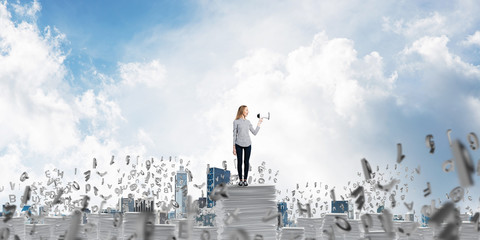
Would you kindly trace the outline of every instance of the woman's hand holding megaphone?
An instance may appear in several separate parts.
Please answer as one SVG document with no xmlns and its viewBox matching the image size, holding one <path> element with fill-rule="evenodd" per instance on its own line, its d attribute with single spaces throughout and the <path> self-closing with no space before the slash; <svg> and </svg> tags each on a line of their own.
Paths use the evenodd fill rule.
<svg viewBox="0 0 480 240">
<path fill-rule="evenodd" d="M 258 122 L 257 126 L 260 126 L 263 120 L 261 117 Z"/>
</svg>

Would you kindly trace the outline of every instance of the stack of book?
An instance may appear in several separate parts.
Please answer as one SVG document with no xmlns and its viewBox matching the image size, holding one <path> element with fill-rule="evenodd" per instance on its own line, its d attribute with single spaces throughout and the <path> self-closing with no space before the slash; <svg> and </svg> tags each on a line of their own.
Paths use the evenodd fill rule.
<svg viewBox="0 0 480 240">
<path fill-rule="evenodd" d="M 397 235 L 399 240 L 406 239 L 404 240 L 413 239 L 422 239 L 421 235 L 419 231 L 417 231 L 418 225 L 418 223 L 410 221 L 394 221 L 394 228 L 396 232 L 397 230 Z"/>
<path fill-rule="evenodd" d="M 434 239 L 434 233 L 432 228 L 428 227 L 419 227 L 418 229 L 417 227 L 416 233 L 419 233 L 422 237 L 424 239 Z"/>
<path fill-rule="evenodd" d="M 67 230 L 69 226 L 70 220 L 69 222 L 70 217 L 68 216 L 46 216 L 48 217 L 44 217 L 44 224 L 50 225 L 51 227 L 51 234 L 50 236 L 54 239 L 59 239 L 61 235 L 62 236 L 65 236 Z"/>
<path fill-rule="evenodd" d="M 191 219 L 181 218 L 183 219 L 176 219 L 171 222 L 175 225 L 175 235 L 177 239 L 194 239 L 192 238 L 191 238 L 193 233 L 193 220 Z"/>
<path fill-rule="evenodd" d="M 144 234 L 141 232 L 141 224 L 143 224 L 145 219 L 143 213 L 139 212 L 126 212 L 124 213 L 123 222 L 123 239 L 129 239 L 133 236 L 135 236 L 136 237 L 131 239 L 139 239 L 140 234 Z M 109 222 L 112 227 L 113 227 L 113 217 L 112 217 Z M 102 223 L 101 221 L 100 223 L 100 227 L 103 228 Z M 100 232 L 100 236 L 103 236 L 101 230 Z"/>
<path fill-rule="evenodd" d="M 154 229 L 153 236 L 149 239 L 174 239 L 175 235 L 175 225 L 171 224 L 156 224 L 154 225 Z"/>
<path fill-rule="evenodd" d="M 360 220 L 353 219 L 349 219 L 348 221 L 350 225 L 351 229 L 351 230 L 345 233 L 344 236 L 344 240 L 356 240 L 363 236 L 363 232 L 361 230 L 361 224 L 362 224 Z"/>
<path fill-rule="evenodd" d="M 4 222 L 5 218 L 3 215 L 0 219 L 0 226 L 3 230 L 3 228 L 8 228 L 9 230 L 10 239 L 14 239 L 14 236 L 17 235 L 22 239 L 24 238 L 25 234 L 25 223 L 26 219 L 23 217 L 13 217 L 9 219 L 6 223 Z"/>
<path fill-rule="evenodd" d="M 329 236 L 335 236 L 335 238 L 339 238 L 343 239 L 345 234 L 347 231 L 342 230 L 341 228 L 337 226 L 337 223 L 343 228 L 347 229 L 349 224 L 344 221 L 348 221 L 348 217 L 346 213 L 328 213 L 324 215 L 323 220 L 322 226 L 321 228 L 323 235 L 322 235 L 324 239 L 328 239 Z"/>
<path fill-rule="evenodd" d="M 99 239 L 98 236 L 98 230 L 99 218 L 99 214 L 87 214 L 87 225 L 86 223 L 83 229 L 87 237 L 87 239 Z"/>
<path fill-rule="evenodd" d="M 297 218 L 297 226 L 299 227 L 303 227 L 305 231 L 305 238 L 308 239 L 306 238 L 322 239 L 322 232 L 323 218 Z"/>
<path fill-rule="evenodd" d="M 302 227 L 285 227 L 281 229 L 280 238 L 280 240 L 289 240 L 293 239 L 298 240 L 303 240 L 305 239 L 304 228 Z"/>
<path fill-rule="evenodd" d="M 122 230 L 121 226 L 122 222 L 117 222 L 115 227 L 114 225 L 114 221 L 113 214 L 109 213 L 103 213 L 99 214 L 95 214 L 98 215 L 98 238 L 101 239 L 110 239 L 114 238 L 114 237 L 118 239 L 121 235 L 121 230 Z"/>
<path fill-rule="evenodd" d="M 367 233 L 366 232 L 364 236 L 366 239 L 375 240 L 385 240 L 396 239 L 396 233 L 394 232 L 388 233 L 384 231 L 371 231 Z"/>
<path fill-rule="evenodd" d="M 278 212 L 276 200 L 276 193 L 275 186 L 271 185 L 251 185 L 247 187 L 231 186 L 226 186 L 226 194 L 229 198 L 223 198 L 217 201 L 214 209 L 217 215 L 215 219 L 218 229 L 219 239 L 233 239 L 238 238 L 242 239 L 246 238 L 251 239 L 276 240 L 276 230 L 278 222 Z"/>
<path fill-rule="evenodd" d="M 40 239 L 50 239 L 51 237 L 51 225 L 47 224 L 26 224 L 25 227 L 25 238 L 23 238 L 27 240 Z"/>
<path fill-rule="evenodd" d="M 209 240 L 217 240 L 217 229 L 216 227 L 202 226 L 197 226 L 193 227 L 193 231 L 192 238 L 190 239 Z"/>
<path fill-rule="evenodd" d="M 383 214 L 377 213 L 371 213 L 367 215 L 369 215 L 372 221 L 372 224 L 367 228 L 369 229 L 364 229 L 365 234 L 364 235 L 365 238 L 376 239 L 395 239 L 396 235 L 395 231 L 389 233 L 387 232 L 383 229 L 383 225 L 380 216 Z"/>
<path fill-rule="evenodd" d="M 479 239 L 479 234 L 476 229 L 476 223 L 474 222 L 466 221 L 462 221 L 462 225 L 460 226 L 459 233 L 459 239 Z"/>
</svg>

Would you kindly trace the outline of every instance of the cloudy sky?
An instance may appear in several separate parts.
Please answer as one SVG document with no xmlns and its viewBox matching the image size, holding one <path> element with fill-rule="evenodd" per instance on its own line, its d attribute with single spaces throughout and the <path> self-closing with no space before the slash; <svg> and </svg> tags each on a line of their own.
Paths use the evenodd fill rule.
<svg viewBox="0 0 480 240">
<path fill-rule="evenodd" d="M 196 185 L 206 181 L 205 171 L 206 165 L 221 167 L 224 160 L 235 174 L 232 150 L 232 123 L 238 107 L 243 104 L 249 106 L 249 119 L 255 126 L 257 113 L 271 112 L 271 120 L 264 120 L 258 136 L 253 136 L 251 163 L 255 169 L 263 162 L 274 171 L 279 171 L 277 189 L 294 189 L 296 184 L 318 181 L 333 186 L 341 192 L 348 181 L 362 180 L 360 159 L 366 158 L 374 169 L 392 170 L 397 158 L 397 143 L 401 143 L 406 157 L 401 164 L 402 174 L 394 176 L 411 187 L 405 202 L 414 201 L 417 210 L 434 199 L 444 201 L 447 193 L 460 184 L 456 172 L 444 173 L 441 163 L 453 157 L 446 132 L 452 128 L 451 139 L 459 139 L 468 147 L 467 135 L 471 132 L 480 133 L 480 4 L 474 1 L 285 1 L 97 1 L 1 1 L 0 8 L 0 135 L 1 186 L 10 191 L 9 181 L 17 181 L 22 172 L 28 172 L 32 179 L 43 177 L 45 169 L 63 168 L 66 175 L 73 175 L 75 168 L 84 171 L 91 167 L 92 158 L 97 157 L 99 166 L 107 170 L 112 155 L 123 160 L 127 154 L 145 159 L 171 156 L 192 161 L 190 166 Z M 480 192 L 469 189 L 472 200 L 463 203 L 477 210 Z M 432 134 L 436 147 L 435 153 L 430 155 L 425 143 L 426 134 Z M 428 181 L 431 185 L 432 195 L 422 196 Z M 409 174 L 419 166 L 421 170 L 412 181 Z M 469 149 L 476 167 L 479 155 Z M 191 187 L 190 193 L 198 197 L 201 192 Z M 401 205 L 397 210 L 401 213 L 407 211 Z M 1 196 L 6 199 L 8 193 L 4 190 Z"/>
</svg>

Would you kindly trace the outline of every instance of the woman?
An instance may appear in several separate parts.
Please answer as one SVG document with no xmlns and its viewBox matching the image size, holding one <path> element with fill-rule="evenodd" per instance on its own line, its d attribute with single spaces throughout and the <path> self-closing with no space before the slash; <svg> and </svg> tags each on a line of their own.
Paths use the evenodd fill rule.
<svg viewBox="0 0 480 240">
<path fill-rule="evenodd" d="M 249 130 L 255 135 L 257 134 L 260 128 L 260 124 L 262 123 L 262 119 L 260 118 L 255 129 L 253 129 L 252 125 L 249 120 L 245 119 L 248 115 L 248 107 L 244 105 L 239 107 L 235 120 L 233 122 L 233 154 L 237 156 L 237 165 L 239 181 L 238 186 L 248 186 L 247 180 L 249 167 L 249 161 L 251 150 L 251 142 L 250 137 L 248 131 Z M 243 161 L 244 161 L 244 171 L 242 176 L 242 159 L 243 153 L 245 153 Z"/>
</svg>

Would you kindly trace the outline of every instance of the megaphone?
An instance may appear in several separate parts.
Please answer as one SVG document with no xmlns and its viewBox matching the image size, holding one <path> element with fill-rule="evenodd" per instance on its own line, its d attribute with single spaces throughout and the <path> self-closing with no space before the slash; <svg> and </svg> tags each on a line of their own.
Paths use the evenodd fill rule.
<svg viewBox="0 0 480 240">
<path fill-rule="evenodd" d="M 263 115 L 259 114 L 261 113 L 257 114 L 257 118 L 263 118 L 261 119 L 265 118 L 269 120 L 270 118 L 270 113 L 268 112 L 267 116 Z"/>
</svg>

